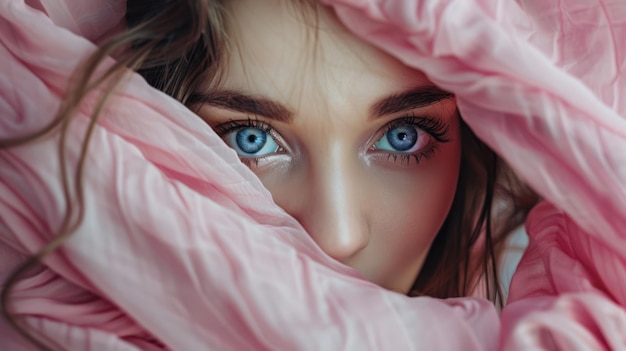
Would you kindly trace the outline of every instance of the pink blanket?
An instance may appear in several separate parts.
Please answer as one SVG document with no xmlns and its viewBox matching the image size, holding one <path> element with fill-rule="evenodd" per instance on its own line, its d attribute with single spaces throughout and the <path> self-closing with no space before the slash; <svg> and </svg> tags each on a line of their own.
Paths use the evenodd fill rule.
<svg viewBox="0 0 626 351">
<path fill-rule="evenodd" d="M 410 298 L 382 289 L 360 278 L 356 272 L 328 258 L 295 221 L 275 205 L 258 180 L 202 121 L 185 108 L 135 76 L 114 97 L 93 134 L 85 174 L 85 218 L 69 241 L 18 285 L 12 297 L 14 313 L 27 318 L 29 325 L 68 350 L 412 350 L 517 350 L 544 349 L 575 350 L 626 349 L 626 75 L 626 6 L 623 1 L 564 0 L 560 1 L 508 0 L 326 0 L 351 30 L 410 65 L 424 70 L 434 83 L 454 93 L 465 121 L 547 200 L 535 208 L 526 222 L 531 242 L 513 280 L 508 302 L 500 316 L 490 302 L 474 298 L 448 299 Z M 91 41 L 120 26 L 124 11 L 124 0 L 0 1 L 0 139 L 36 130 L 52 119 L 73 69 L 94 47 Z M 58 135 L 24 146 L 0 151 L 0 284 L 25 256 L 36 251 L 55 236 L 65 210 L 57 151 Z M 75 169 L 82 138 L 96 95 L 85 102 L 69 132 L 66 154 L 70 173 Z M 1 350 L 31 350 L 6 324 L 0 323 Z"/>
</svg>

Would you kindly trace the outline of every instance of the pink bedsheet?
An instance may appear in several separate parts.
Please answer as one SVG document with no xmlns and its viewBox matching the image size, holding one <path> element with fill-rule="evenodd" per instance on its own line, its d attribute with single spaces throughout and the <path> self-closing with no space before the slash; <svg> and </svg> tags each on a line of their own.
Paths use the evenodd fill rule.
<svg viewBox="0 0 626 351">
<path fill-rule="evenodd" d="M 626 350 L 626 25 L 625 1 L 441 0 L 420 1 L 327 0 L 352 31 L 411 65 L 424 70 L 432 81 L 455 94 L 464 118 L 477 134 L 509 162 L 547 200 L 535 208 L 526 222 L 531 242 L 514 277 L 507 305 L 500 316 L 490 302 L 474 298 L 448 299 L 410 298 L 382 289 L 360 278 L 356 272 L 326 257 L 296 222 L 275 205 L 258 180 L 199 118 L 172 99 L 152 89 L 136 75 L 114 96 L 93 135 L 85 175 L 85 218 L 68 243 L 45 260 L 46 265 L 19 283 L 12 299 L 15 313 L 27 318 L 31 326 L 69 350 L 263 350 L 536 350 Z M 0 8 L 0 139 L 25 133 L 41 127 L 53 117 L 73 69 L 95 46 L 90 42 L 119 27 L 124 10 L 123 0 L 2 0 Z M 64 207 L 57 150 L 57 135 L 26 146 L 0 151 L 0 283 L 23 256 L 36 251 L 52 238 L 61 223 Z M 81 139 L 96 96 L 89 98 L 70 129 L 66 153 L 70 172 L 75 169 Z M 0 350 L 32 350 L 0 322 Z"/>
</svg>

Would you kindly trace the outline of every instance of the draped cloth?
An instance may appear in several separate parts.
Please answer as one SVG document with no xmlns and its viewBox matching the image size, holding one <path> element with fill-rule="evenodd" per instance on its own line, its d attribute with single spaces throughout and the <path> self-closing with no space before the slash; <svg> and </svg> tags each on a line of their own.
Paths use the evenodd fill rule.
<svg viewBox="0 0 626 351">
<path fill-rule="evenodd" d="M 324 254 L 295 220 L 275 205 L 259 181 L 207 125 L 179 103 L 150 87 L 140 76 L 132 75 L 114 94 L 93 131 L 85 163 L 83 217 L 70 239 L 16 285 L 10 300 L 12 312 L 40 334 L 67 350 L 518 350 L 625 350 L 626 342 L 626 4 L 621 0 L 564 0 L 560 1 L 506 0 L 326 0 L 350 31 L 424 73 L 437 85 L 454 93 L 462 116 L 475 133 L 511 165 L 545 200 L 530 213 L 525 225 L 531 241 L 514 276 L 506 305 L 500 315 L 487 300 L 469 297 L 443 300 L 425 297 L 411 298 L 379 288 Z M 124 0 L 1 0 L 0 11 L 0 138 L 13 137 L 40 129 L 54 118 L 73 70 L 96 48 L 94 42 L 123 25 Z M 85 132 L 99 95 L 97 90 L 85 100 L 69 128 L 63 166 L 59 161 L 59 133 L 0 152 L 0 285 L 23 259 L 54 239 L 67 207 L 60 178 L 62 166 L 71 176 L 76 169 Z M 33 350 L 4 323 L 0 323 L 1 350 Z"/>
</svg>

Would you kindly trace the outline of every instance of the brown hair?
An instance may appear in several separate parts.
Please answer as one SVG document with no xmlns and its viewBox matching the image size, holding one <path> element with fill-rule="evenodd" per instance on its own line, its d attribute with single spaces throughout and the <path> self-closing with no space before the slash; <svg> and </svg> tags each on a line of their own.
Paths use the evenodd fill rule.
<svg viewBox="0 0 626 351">
<path fill-rule="evenodd" d="M 65 135 L 74 113 L 87 95 L 104 85 L 105 91 L 94 113 L 84 140 L 76 173 L 71 177 L 64 173 L 62 179 L 67 206 L 64 221 L 55 239 L 43 249 L 16 269 L 7 280 L 1 295 L 2 312 L 9 322 L 30 341 L 41 349 L 48 350 L 50 342 L 30 332 L 11 314 L 9 300 L 11 290 L 22 275 L 37 265 L 45 257 L 61 245 L 79 224 L 83 211 L 81 184 L 83 163 L 88 150 L 89 138 L 102 108 L 115 88 L 129 71 L 136 70 L 152 85 L 192 108 L 200 101 L 206 87 L 218 84 L 227 42 L 224 20 L 225 12 L 219 0 L 128 0 L 126 19 L 129 30 L 99 45 L 98 49 L 76 72 L 60 109 L 51 123 L 36 133 L 14 139 L 0 140 L 0 149 L 27 143 L 55 132 L 60 132 L 59 159 L 65 165 L 64 149 Z M 527 213 L 537 200 L 537 196 L 527 187 L 523 185 L 497 156 L 473 134 L 467 125 L 461 121 L 462 133 L 462 161 L 459 182 L 451 210 L 435 240 L 424 265 L 413 287 L 413 294 L 444 298 L 466 296 L 484 275 L 489 298 L 494 302 L 503 303 L 496 269 L 498 254 L 508 233 L 522 223 Z M 104 59 L 109 56 L 116 56 L 117 62 L 102 74 L 96 74 Z M 72 198 L 71 184 L 76 196 Z M 496 213 L 494 203 L 500 204 Z M 485 242 L 478 247 L 481 237 Z"/>
<path fill-rule="evenodd" d="M 423 295 L 442 298 L 467 296 L 475 289 L 481 278 L 484 278 L 486 297 L 501 307 L 505 303 L 498 274 L 497 264 L 505 245 L 505 240 L 516 228 L 522 224 L 530 210 L 539 201 L 536 193 L 518 179 L 513 172 L 492 150 L 476 137 L 461 118 L 461 132 L 462 154 L 459 180 L 451 209 L 432 245 L 422 269 L 413 286 L 413 295 Z"/>
</svg>

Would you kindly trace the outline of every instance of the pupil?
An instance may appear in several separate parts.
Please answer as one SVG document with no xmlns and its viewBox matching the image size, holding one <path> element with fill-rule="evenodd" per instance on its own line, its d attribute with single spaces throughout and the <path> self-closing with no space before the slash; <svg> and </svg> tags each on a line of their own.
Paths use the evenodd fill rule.
<svg viewBox="0 0 626 351">
<path fill-rule="evenodd" d="M 259 128 L 245 128 L 237 132 L 236 137 L 236 142 L 238 147 L 245 153 L 249 154 L 253 154 L 257 153 L 262 150 L 265 145 L 267 141 L 267 133 Z"/>
<path fill-rule="evenodd" d="M 411 149 L 417 142 L 418 138 L 418 134 L 416 128 L 412 126 L 400 126 L 395 128 L 394 128 L 388 133 L 387 138 L 390 145 L 397 151 L 406 151 Z"/>
</svg>

